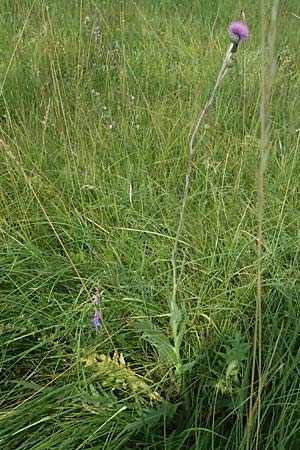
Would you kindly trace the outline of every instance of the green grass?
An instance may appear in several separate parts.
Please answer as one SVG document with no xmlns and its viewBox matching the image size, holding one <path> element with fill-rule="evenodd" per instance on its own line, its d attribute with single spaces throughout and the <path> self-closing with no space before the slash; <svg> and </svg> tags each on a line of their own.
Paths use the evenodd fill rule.
<svg viewBox="0 0 300 450">
<path fill-rule="evenodd" d="M 70 8 L 62 1 L 3 0 L 0 21 L 0 175 L 0 313 L 0 448 L 6 450 L 152 449 L 157 450 L 247 450 L 246 430 L 250 393 L 257 273 L 257 172 L 260 150 L 259 116 L 261 80 L 259 1 L 171 1 L 73 1 Z M 257 410 L 250 441 L 252 450 L 298 450 L 300 446 L 300 357 L 299 260 L 300 218 L 299 177 L 300 166 L 299 95 L 300 69 L 299 36 L 298 0 L 282 1 L 278 21 L 276 54 L 278 63 L 270 108 L 271 118 L 270 152 L 265 179 L 262 270 L 262 383 L 260 435 L 256 435 Z M 227 26 L 231 20 L 240 20 L 243 10 L 252 38 L 239 48 L 236 64 L 228 73 L 206 120 L 207 128 L 204 138 L 199 133 L 188 201 L 178 253 L 178 317 L 170 316 L 172 289 L 171 260 L 186 172 L 189 138 L 199 114 L 213 86 L 228 44 Z M 173 348 L 172 320 L 178 320 L 181 340 L 180 355 L 184 373 L 178 376 Z M 94 292 L 100 288 L 103 329 L 97 335 L 92 325 Z"/>
</svg>

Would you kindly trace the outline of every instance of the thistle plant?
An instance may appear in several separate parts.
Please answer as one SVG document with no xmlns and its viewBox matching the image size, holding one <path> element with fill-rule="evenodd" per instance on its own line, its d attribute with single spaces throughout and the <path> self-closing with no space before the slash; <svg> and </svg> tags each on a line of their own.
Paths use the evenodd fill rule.
<svg viewBox="0 0 300 450">
<path fill-rule="evenodd" d="M 175 370 L 176 383 L 176 390 L 180 392 L 184 379 L 184 373 L 194 365 L 195 361 L 184 364 L 181 355 L 181 345 L 184 337 L 187 320 L 183 305 L 178 305 L 176 296 L 178 284 L 176 259 L 180 235 L 183 223 L 190 181 L 192 166 L 192 162 L 195 150 L 194 142 L 198 131 L 221 83 L 229 67 L 232 66 L 234 54 L 235 54 L 241 41 L 246 40 L 250 34 L 245 24 L 237 22 L 233 22 L 228 29 L 231 43 L 224 59 L 213 90 L 198 119 L 191 137 L 189 145 L 189 153 L 187 170 L 184 190 L 180 212 L 180 217 L 174 242 L 172 254 L 173 282 L 173 289 L 170 301 L 170 317 L 171 339 L 160 330 L 153 325 L 151 321 L 141 321 L 136 328 L 143 332 L 142 338 L 151 343 L 157 350 L 162 360 L 170 367 Z"/>
<path fill-rule="evenodd" d="M 233 64 L 234 56 L 238 49 L 239 44 L 243 41 L 248 39 L 249 35 L 248 27 L 244 23 L 238 22 L 233 22 L 229 25 L 228 31 L 231 43 L 224 59 L 214 87 L 197 121 L 190 139 L 189 146 L 188 165 L 185 180 L 185 185 L 182 200 L 179 220 L 172 253 L 173 289 L 170 305 L 170 311 L 171 315 L 170 322 L 171 326 L 177 365 L 176 371 L 182 379 L 183 366 L 180 354 L 180 349 L 184 331 L 185 321 L 183 308 L 178 306 L 176 297 L 178 285 L 177 268 L 177 253 L 179 240 L 183 224 L 190 183 L 193 157 L 195 152 L 195 138 L 214 99 L 217 91 L 227 71 Z"/>
</svg>

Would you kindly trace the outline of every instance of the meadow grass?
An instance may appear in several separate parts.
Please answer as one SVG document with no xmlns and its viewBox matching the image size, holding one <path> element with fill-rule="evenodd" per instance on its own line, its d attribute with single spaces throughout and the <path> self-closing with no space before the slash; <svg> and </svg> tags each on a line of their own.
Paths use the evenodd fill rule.
<svg viewBox="0 0 300 450">
<path fill-rule="evenodd" d="M 265 180 L 260 266 L 261 280 L 261 371 L 251 379 L 256 308 L 257 270 L 257 177 L 260 155 L 261 50 L 259 2 L 201 0 L 179 1 L 93 1 L 55 2 L 24 0 L 2 0 L 0 74 L 0 208 L 0 312 L 0 448 L 7 450 L 151 449 L 232 450 L 298 450 L 300 446 L 299 261 L 300 224 L 299 175 L 300 108 L 299 19 L 297 15 L 298 0 L 280 2 L 275 51 L 277 66 L 269 109 L 271 123 Z M 236 64 L 227 74 L 198 137 L 184 221 L 177 253 L 178 277 L 176 311 L 170 309 L 173 285 L 171 260 L 185 180 L 189 139 L 201 110 L 209 96 L 229 42 L 226 29 L 231 20 L 239 20 L 243 11 L 252 37 L 239 48 Z M 92 325 L 93 297 L 98 288 L 103 322 L 98 335 Z M 253 406 L 259 392 L 260 408 L 253 411 L 253 427 L 247 436 L 251 392 Z M 174 327 L 178 332 L 179 354 L 174 354 Z M 175 372 L 179 357 L 182 374 Z M 270 13 L 267 7 L 266 22 L 268 26 Z"/>
</svg>

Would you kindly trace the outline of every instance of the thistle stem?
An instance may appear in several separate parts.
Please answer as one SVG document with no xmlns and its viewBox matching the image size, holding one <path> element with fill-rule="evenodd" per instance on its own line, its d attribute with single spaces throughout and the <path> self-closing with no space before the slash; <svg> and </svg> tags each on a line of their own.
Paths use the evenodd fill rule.
<svg viewBox="0 0 300 450">
<path fill-rule="evenodd" d="M 204 118 L 208 111 L 212 103 L 216 93 L 228 69 L 228 64 L 231 60 L 232 54 L 236 44 L 232 43 L 231 44 L 224 59 L 219 73 L 214 87 L 197 121 L 189 142 L 189 152 L 187 170 L 185 179 L 185 183 L 180 212 L 180 216 L 175 237 L 171 261 L 172 261 L 173 281 L 173 288 L 171 304 L 171 310 L 176 304 L 176 297 L 178 284 L 177 277 L 177 267 L 176 263 L 179 240 L 183 224 L 190 182 L 190 178 L 192 169 L 192 163 L 195 150 L 194 142 L 199 129 L 203 122 Z"/>
</svg>

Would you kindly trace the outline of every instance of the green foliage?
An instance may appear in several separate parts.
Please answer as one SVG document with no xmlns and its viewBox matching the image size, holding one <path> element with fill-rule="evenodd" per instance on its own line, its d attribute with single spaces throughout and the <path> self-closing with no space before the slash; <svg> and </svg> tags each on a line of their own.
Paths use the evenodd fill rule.
<svg viewBox="0 0 300 450">
<path fill-rule="evenodd" d="M 167 365 L 171 367 L 176 367 L 178 363 L 175 349 L 168 338 L 163 332 L 158 329 L 154 327 L 150 321 L 144 321 L 138 324 L 138 329 L 142 331 L 142 338 L 147 340 L 152 345 L 156 348 L 159 354 Z"/>
<path fill-rule="evenodd" d="M 248 360 L 250 347 L 249 343 L 245 341 L 240 332 L 237 332 L 234 337 L 231 341 L 229 345 L 224 345 L 225 349 L 225 352 L 223 356 L 226 363 L 229 364 L 235 362 L 240 367 L 244 362 L 247 358 Z"/>
<path fill-rule="evenodd" d="M 250 449 L 246 449 L 245 435 L 249 400 L 253 348 L 257 263 L 256 171 L 259 158 L 259 116 L 261 59 L 259 1 L 247 2 L 208 0 L 74 1 L 71 8 L 61 1 L 2 0 L 0 26 L 0 208 L 0 448 L 4 450 L 114 450 L 118 449 L 257 450 L 254 431 Z M 262 398 L 258 449 L 295 450 L 299 448 L 300 287 L 299 254 L 300 207 L 299 192 L 299 36 L 298 0 L 290 0 L 281 4 L 276 53 L 278 62 L 271 107 L 272 123 L 269 160 L 266 172 L 262 273 L 263 277 L 262 332 Z M 224 79 L 196 148 L 186 215 L 178 249 L 178 281 L 176 301 L 172 303 L 172 279 L 171 256 L 185 180 L 188 140 L 196 119 L 210 92 L 228 44 L 227 23 L 240 19 L 242 10 L 252 36 L 238 51 L 237 60 Z M 102 331 L 97 335 L 93 327 L 93 294 L 98 287 L 101 292 Z M 260 417 L 254 413 L 254 426 Z"/>
<path fill-rule="evenodd" d="M 229 345 L 224 345 L 225 349 L 225 353 L 221 353 L 222 358 L 224 359 L 225 365 L 225 375 L 220 377 L 216 385 L 216 389 L 223 394 L 228 394 L 232 395 L 234 391 L 239 390 L 241 385 L 240 380 L 241 374 L 242 376 L 242 371 L 245 367 L 245 362 L 249 360 L 250 348 L 250 343 L 245 341 L 240 332 L 237 332 L 232 340 L 231 338 Z"/>
<path fill-rule="evenodd" d="M 92 382 L 99 382 L 103 391 L 112 393 L 117 401 L 116 393 L 125 396 L 132 395 L 142 401 L 143 396 L 146 396 L 150 403 L 151 404 L 159 401 L 160 397 L 157 392 L 151 392 L 151 389 L 141 376 L 132 371 L 126 363 L 123 355 L 115 353 L 112 358 L 108 355 L 102 355 L 93 354 L 83 358 L 83 362 L 93 371 L 89 374 Z M 101 402 L 101 396 L 97 394 L 97 391 L 92 383 L 90 387 L 94 398 L 98 396 Z"/>
</svg>

